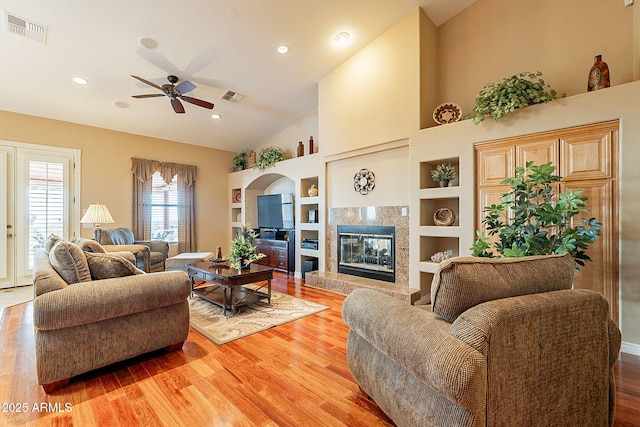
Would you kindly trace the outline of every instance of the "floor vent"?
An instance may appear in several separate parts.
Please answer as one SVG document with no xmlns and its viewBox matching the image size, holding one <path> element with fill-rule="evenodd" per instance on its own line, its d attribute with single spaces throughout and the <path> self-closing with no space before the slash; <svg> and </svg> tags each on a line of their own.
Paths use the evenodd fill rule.
<svg viewBox="0 0 640 427">
<path fill-rule="evenodd" d="M 245 96 L 243 95 L 231 90 L 227 90 L 221 97 L 221 99 L 236 103 L 240 102 L 240 100 Z"/>
<path fill-rule="evenodd" d="M 20 17 L 4 10 L 5 31 L 9 32 L 35 40 L 45 44 L 46 38 L 47 27 Z"/>
</svg>

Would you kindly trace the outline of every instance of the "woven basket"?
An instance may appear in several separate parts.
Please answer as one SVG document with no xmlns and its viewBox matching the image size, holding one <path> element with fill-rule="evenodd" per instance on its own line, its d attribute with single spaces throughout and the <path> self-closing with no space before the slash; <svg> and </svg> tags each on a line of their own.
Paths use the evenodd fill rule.
<svg viewBox="0 0 640 427">
<path fill-rule="evenodd" d="M 436 210 L 433 217 L 434 219 L 434 223 L 439 226 L 449 226 L 455 223 L 455 215 L 451 209 L 447 208 L 441 208 Z"/>
</svg>

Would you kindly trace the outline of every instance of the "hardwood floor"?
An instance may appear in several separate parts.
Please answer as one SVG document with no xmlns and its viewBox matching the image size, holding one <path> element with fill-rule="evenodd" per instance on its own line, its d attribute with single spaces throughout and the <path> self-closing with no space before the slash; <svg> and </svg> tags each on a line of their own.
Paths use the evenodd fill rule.
<svg viewBox="0 0 640 427">
<path fill-rule="evenodd" d="M 35 382 L 32 318 L 32 303 L 23 304 L 0 310 L 0 425 L 69 426 L 392 426 L 392 422 L 359 389 L 350 375 L 345 356 L 345 343 L 348 329 L 340 317 L 343 296 L 317 289 L 302 286 L 300 280 L 277 273 L 272 289 L 328 305 L 330 309 L 218 347 L 192 330 L 182 351 L 153 353 L 73 378 L 67 389 L 46 395 Z M 640 426 L 640 357 L 623 354 L 615 370 L 617 390 L 616 427 Z"/>
</svg>

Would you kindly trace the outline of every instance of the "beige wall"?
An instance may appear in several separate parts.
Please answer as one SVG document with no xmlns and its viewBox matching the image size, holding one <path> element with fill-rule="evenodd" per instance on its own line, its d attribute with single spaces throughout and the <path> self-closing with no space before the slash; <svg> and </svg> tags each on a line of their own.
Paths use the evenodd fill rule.
<svg viewBox="0 0 640 427">
<path fill-rule="evenodd" d="M 433 26 L 420 8 L 400 21 L 337 68 L 319 82 L 319 111 L 318 124 L 322 145 L 322 155 L 330 155 L 368 146 L 407 138 L 421 126 L 421 89 L 422 79 L 420 73 L 421 58 L 420 51 L 421 45 L 428 45 L 425 40 L 427 31 L 421 33 L 420 24 Z M 434 36 L 435 31 L 429 33 Z"/>
<path fill-rule="evenodd" d="M 471 113 L 475 97 L 485 84 L 525 71 L 541 71 L 546 82 L 559 93 L 565 93 L 569 96 L 586 92 L 587 77 L 595 55 L 601 54 L 609 67 L 612 85 L 619 85 L 633 80 L 633 7 L 625 7 L 622 0 L 584 0 L 578 1 L 556 0 L 478 0 L 468 8 L 438 28 L 438 102 L 457 102 L 461 107 L 464 115 Z"/>
<path fill-rule="evenodd" d="M 132 227 L 132 190 L 131 157 L 135 157 L 195 165 L 198 167 L 198 178 L 196 182 L 196 242 L 199 250 L 212 250 L 217 246 L 226 246 L 228 239 L 228 198 L 226 186 L 228 172 L 232 164 L 233 153 L 158 139 L 145 137 L 59 121 L 0 111 L 0 140 L 77 149 L 81 150 L 81 199 L 78 204 L 82 210 L 90 204 L 98 201 L 107 205 L 116 223 L 108 227 Z M 81 235 L 88 238 L 92 236 L 92 230 L 81 228 Z"/>
</svg>

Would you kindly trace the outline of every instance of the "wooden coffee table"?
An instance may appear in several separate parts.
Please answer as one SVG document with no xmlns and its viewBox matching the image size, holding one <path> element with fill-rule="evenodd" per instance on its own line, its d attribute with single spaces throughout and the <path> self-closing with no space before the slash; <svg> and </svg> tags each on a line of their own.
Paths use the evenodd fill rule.
<svg viewBox="0 0 640 427">
<path fill-rule="evenodd" d="M 231 310 L 231 315 L 235 314 L 239 307 L 254 302 L 266 299 L 269 305 L 271 298 L 271 280 L 273 276 L 273 268 L 257 264 L 251 264 L 249 268 L 240 270 L 231 268 L 226 264 L 215 264 L 211 262 L 200 262 L 187 265 L 187 273 L 191 281 L 192 293 L 223 308 L 223 313 L 226 317 L 227 309 Z M 248 288 L 243 285 L 254 284 L 258 285 Z M 196 281 L 204 281 L 205 283 L 196 285 Z M 266 293 L 262 290 L 266 288 Z"/>
</svg>

